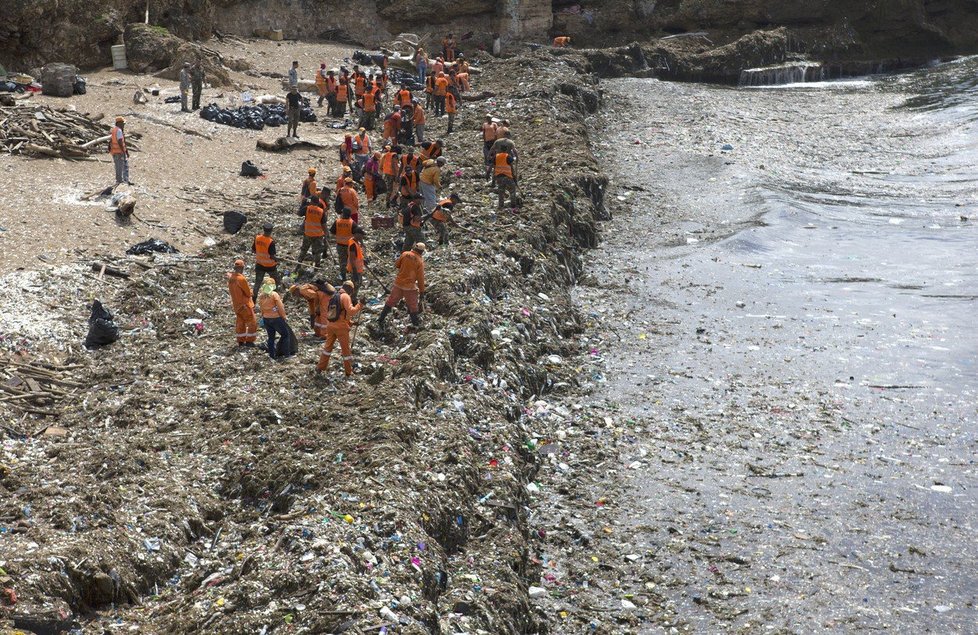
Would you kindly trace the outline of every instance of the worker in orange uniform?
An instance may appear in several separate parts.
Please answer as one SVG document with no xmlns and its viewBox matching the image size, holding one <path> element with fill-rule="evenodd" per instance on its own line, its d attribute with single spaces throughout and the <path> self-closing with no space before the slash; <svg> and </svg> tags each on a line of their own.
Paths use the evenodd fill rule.
<svg viewBox="0 0 978 635">
<path fill-rule="evenodd" d="M 445 134 L 451 134 L 453 131 L 454 124 L 458 110 L 458 100 L 454 93 L 448 91 L 445 96 L 445 111 L 448 115 L 448 126 Z"/>
<path fill-rule="evenodd" d="M 366 236 L 363 228 L 359 226 L 355 226 L 353 230 L 353 236 L 348 248 L 347 265 L 347 269 L 348 279 L 354 283 L 353 300 L 355 304 L 357 301 L 357 295 L 362 285 L 363 274 L 366 260 L 365 255 L 365 250 L 363 242 Z"/>
<path fill-rule="evenodd" d="M 332 225 L 329 231 L 335 240 L 341 279 L 345 280 L 347 276 L 347 262 L 349 246 L 353 239 L 354 233 L 359 227 L 353 219 L 349 208 L 343 208 L 340 215 Z"/>
<path fill-rule="evenodd" d="M 336 107 L 333 116 L 338 117 L 345 117 L 348 102 L 350 94 L 350 88 L 346 78 L 341 77 L 337 85 L 336 98 Z"/>
<path fill-rule="evenodd" d="M 334 207 L 338 215 L 345 209 L 348 209 L 354 222 L 358 222 L 359 218 L 359 211 L 360 203 L 359 196 L 354 187 L 354 182 L 352 178 L 348 177 L 344 180 L 344 185 L 337 194 Z"/>
<path fill-rule="evenodd" d="M 125 119 L 121 116 L 115 118 L 115 126 L 110 130 L 109 147 L 109 152 L 114 162 L 116 181 L 117 185 L 124 183 L 129 184 L 129 167 L 128 162 L 129 154 L 125 139 Z"/>
<path fill-rule="evenodd" d="M 554 38 L 553 42 L 553 46 L 559 48 L 563 48 L 569 46 L 571 40 L 571 36 L 559 36 Z"/>
<path fill-rule="evenodd" d="M 276 291 L 276 283 L 269 277 L 265 277 L 261 287 L 258 302 L 261 312 L 264 326 L 268 336 L 267 351 L 272 359 L 288 357 L 291 353 L 290 330 L 286 321 L 287 316 L 281 297 Z"/>
<path fill-rule="evenodd" d="M 500 152 L 495 155 L 494 166 L 494 174 L 498 191 L 498 205 L 499 209 L 503 209 L 504 205 L 504 196 L 507 191 L 509 193 L 510 205 L 513 209 L 518 206 L 517 193 L 516 195 L 517 185 L 514 170 L 514 159 L 511 154 L 504 152 Z"/>
<path fill-rule="evenodd" d="M 430 160 L 436 160 L 442 156 L 443 152 L 443 143 L 440 139 L 433 142 L 427 141 L 420 143 L 421 150 L 420 155 L 421 161 Z"/>
<path fill-rule="evenodd" d="M 445 62 L 451 64 L 455 59 L 456 55 L 457 43 L 453 34 L 449 33 L 446 38 L 444 38 L 442 42 L 444 58 Z"/>
<path fill-rule="evenodd" d="M 314 280 L 314 282 L 291 286 L 288 291 L 292 294 L 306 299 L 309 313 L 310 327 L 318 338 L 326 338 L 326 310 L 329 300 L 335 292 L 334 287 L 321 279 Z"/>
<path fill-rule="evenodd" d="M 403 209 L 415 196 L 419 194 L 419 174 L 408 164 L 404 170 L 399 180 L 399 184 L 397 189 L 390 194 L 392 198 L 397 196 L 397 206 Z"/>
<path fill-rule="evenodd" d="M 361 127 L 357 135 L 353 137 L 353 145 L 355 162 L 353 168 L 354 179 L 358 180 L 361 178 L 363 167 L 371 153 L 371 148 L 370 141 L 365 128 Z"/>
<path fill-rule="evenodd" d="M 299 215 L 304 216 L 303 231 L 303 238 L 299 254 L 297 258 L 298 268 L 297 273 L 301 274 L 303 261 L 311 248 L 314 269 L 319 269 L 325 245 L 324 223 L 326 214 L 325 205 L 319 196 L 309 196 L 306 201 L 304 213 Z M 329 193 L 328 189 L 323 191 L 328 198 Z"/>
<path fill-rule="evenodd" d="M 337 193 L 345 187 L 347 177 L 348 178 L 352 178 L 352 169 L 347 165 L 342 165 L 341 173 L 338 177 L 336 183 L 336 191 Z"/>
<path fill-rule="evenodd" d="M 310 196 L 319 196 L 318 186 L 316 180 L 317 169 L 311 166 L 308 170 L 308 177 L 303 180 L 300 190 L 299 198 L 300 204 L 300 216 L 303 211 L 303 207 L 305 203 Z"/>
<path fill-rule="evenodd" d="M 408 89 L 406 85 L 402 85 L 400 89 L 395 96 L 395 104 L 399 106 L 404 107 L 411 104 L 413 100 L 412 92 Z"/>
<path fill-rule="evenodd" d="M 439 72 L 435 78 L 433 94 L 434 106 L 434 113 L 436 117 L 440 117 L 446 114 L 446 101 L 445 97 L 447 93 L 449 84 L 449 80 L 444 72 Z"/>
<path fill-rule="evenodd" d="M 402 298 L 407 306 L 412 325 L 420 326 L 419 309 L 419 302 L 425 291 L 425 284 L 423 255 L 425 251 L 425 243 L 416 243 L 410 251 L 404 251 L 399 257 L 395 264 L 398 270 L 391 292 L 379 317 L 379 326 L 384 329 L 386 317 Z"/>
<path fill-rule="evenodd" d="M 367 161 L 364 167 L 363 181 L 366 199 L 368 205 L 376 200 L 377 193 L 380 188 L 377 184 L 382 184 L 380 166 L 382 156 L 380 152 L 374 152 L 372 156 Z"/>
<path fill-rule="evenodd" d="M 429 218 L 437 233 L 439 246 L 446 245 L 449 243 L 448 225 L 451 224 L 457 227 L 459 226 L 452 215 L 455 209 L 461 202 L 460 196 L 456 193 L 452 193 L 449 198 L 438 201 L 437 205 L 428 218 Z"/>
<path fill-rule="evenodd" d="M 360 102 L 363 113 L 360 122 L 360 126 L 370 131 L 374 130 L 378 103 L 377 91 L 373 90 L 366 90 L 361 98 Z"/>
<path fill-rule="evenodd" d="M 315 83 L 319 97 L 318 98 L 318 107 L 322 107 L 324 101 L 327 95 L 327 88 L 326 84 L 327 76 L 326 64 L 321 64 L 320 69 L 316 72 Z"/>
<path fill-rule="evenodd" d="M 327 370 L 335 343 L 338 339 L 343 357 L 343 364 L 346 377 L 351 377 L 353 373 L 353 358 L 350 337 L 351 324 L 350 320 L 358 314 L 363 308 L 362 304 L 353 304 L 350 294 L 356 290 L 353 282 L 348 280 L 343 284 L 342 288 L 335 293 L 328 303 L 327 314 L 326 340 L 316 370 L 317 374 Z"/>
<path fill-rule="evenodd" d="M 236 317 L 235 331 L 238 347 L 254 347 L 256 338 L 257 326 L 254 309 L 255 305 L 252 295 L 252 291 L 243 273 L 245 266 L 244 260 L 238 259 L 233 262 L 233 272 L 228 275 L 228 281 L 233 310 Z"/>
<path fill-rule="evenodd" d="M 424 137 L 426 124 L 426 113 L 419 101 L 413 101 L 413 120 L 415 135 L 417 142 L 420 143 L 425 141 Z"/>
<path fill-rule="evenodd" d="M 335 72 L 331 70 L 326 73 L 325 84 L 326 96 L 328 107 L 328 111 L 330 115 L 334 115 L 337 109 L 336 102 L 336 98 L 338 86 L 338 80 L 335 76 Z"/>
<path fill-rule="evenodd" d="M 397 153 L 389 143 L 380 158 L 380 171 L 383 177 L 385 189 L 388 193 L 392 192 L 394 187 L 394 182 L 396 178 L 399 158 Z"/>
<path fill-rule="evenodd" d="M 273 224 L 267 221 L 263 226 L 263 232 L 257 235 L 253 241 L 252 250 L 255 255 L 255 286 L 252 294 L 253 300 L 257 300 L 258 291 L 266 275 L 271 277 L 280 287 L 282 278 L 277 268 L 276 245 L 272 237 Z"/>
</svg>

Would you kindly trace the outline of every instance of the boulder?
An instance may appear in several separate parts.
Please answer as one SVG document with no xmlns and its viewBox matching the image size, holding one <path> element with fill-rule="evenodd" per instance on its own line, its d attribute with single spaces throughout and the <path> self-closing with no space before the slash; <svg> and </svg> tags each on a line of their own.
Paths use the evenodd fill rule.
<svg viewBox="0 0 978 635">
<path fill-rule="evenodd" d="M 152 73 L 168 68 L 172 63 L 177 51 L 186 42 L 171 34 L 165 28 L 143 24 L 130 24 L 126 26 L 124 35 L 128 65 L 131 70 L 138 73 Z"/>
<path fill-rule="evenodd" d="M 199 63 L 204 67 L 205 82 L 213 86 L 229 86 L 232 82 L 227 68 L 221 55 L 212 49 L 182 39 L 169 33 L 165 28 L 141 24 L 131 24 L 126 27 L 125 38 L 127 57 L 130 69 L 140 73 L 155 73 L 157 77 L 176 81 L 185 62 Z M 247 63 L 234 59 L 235 67 L 247 67 Z"/>
<path fill-rule="evenodd" d="M 40 78 L 42 86 L 42 91 L 44 95 L 63 97 L 71 97 L 74 93 L 74 87 L 78 70 L 75 66 L 62 63 L 52 63 L 46 65 L 41 69 Z"/>
<path fill-rule="evenodd" d="M 228 86 L 232 84 L 228 69 L 224 66 L 220 57 L 197 45 L 189 42 L 183 42 L 174 53 L 170 64 L 164 69 L 156 73 L 156 77 L 173 80 L 179 80 L 179 73 L 185 62 L 201 64 L 204 70 L 205 82 L 213 86 Z"/>
</svg>

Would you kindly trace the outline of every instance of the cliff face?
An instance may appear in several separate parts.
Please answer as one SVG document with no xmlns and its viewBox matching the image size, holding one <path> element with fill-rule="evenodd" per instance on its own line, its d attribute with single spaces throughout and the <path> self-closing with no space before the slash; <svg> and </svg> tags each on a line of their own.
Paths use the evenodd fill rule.
<svg viewBox="0 0 978 635">
<path fill-rule="evenodd" d="M 556 34 L 573 36 L 574 46 L 604 47 L 661 35 L 707 31 L 712 42 L 721 46 L 753 31 L 786 26 L 794 49 L 830 61 L 898 59 L 922 61 L 936 56 L 978 51 L 978 0 L 578 0 L 362 0 L 346 3 L 318 0 L 150 0 L 150 21 L 184 38 L 205 39 L 216 30 L 250 37 L 259 29 L 282 29 L 288 38 L 327 38 L 374 45 L 399 32 L 474 34 L 465 47 L 488 46 L 493 31 L 510 40 L 547 41 Z M 0 64 L 24 69 L 50 61 L 67 61 L 83 67 L 108 64 L 108 46 L 117 42 L 127 22 L 143 22 L 147 0 L 5 0 L 0 3 Z"/>
</svg>

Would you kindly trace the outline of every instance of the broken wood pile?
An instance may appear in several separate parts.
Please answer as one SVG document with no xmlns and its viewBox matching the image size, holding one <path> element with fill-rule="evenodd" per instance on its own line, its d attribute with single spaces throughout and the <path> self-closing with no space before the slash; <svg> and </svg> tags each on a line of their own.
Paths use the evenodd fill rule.
<svg viewBox="0 0 978 635">
<path fill-rule="evenodd" d="M 15 105 L 11 107 L 0 107 L 0 150 L 13 154 L 22 154 L 44 157 L 82 160 L 106 152 L 111 126 L 99 122 L 105 116 L 101 113 L 93 117 L 64 109 L 56 110 L 46 106 Z M 126 137 L 129 150 L 137 150 L 132 141 L 139 136 L 130 134 Z"/>
<path fill-rule="evenodd" d="M 73 395 L 73 389 L 84 388 L 83 384 L 70 380 L 67 375 L 78 365 L 60 365 L 35 361 L 25 363 L 7 359 L 0 362 L 0 401 L 31 414 L 49 416 L 58 416 L 60 412 L 52 408 Z"/>
</svg>

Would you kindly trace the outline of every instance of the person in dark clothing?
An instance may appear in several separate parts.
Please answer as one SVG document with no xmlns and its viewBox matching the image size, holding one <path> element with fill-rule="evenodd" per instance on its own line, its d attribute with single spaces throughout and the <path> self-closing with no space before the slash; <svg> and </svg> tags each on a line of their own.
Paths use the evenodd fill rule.
<svg viewBox="0 0 978 635">
<path fill-rule="evenodd" d="M 300 113 L 302 105 L 301 96 L 298 91 L 297 87 L 293 87 L 287 95 L 285 100 L 287 101 L 286 108 L 288 120 L 287 137 L 293 137 L 298 138 L 297 130 L 299 125 Z"/>
<path fill-rule="evenodd" d="M 200 61 L 197 61 L 193 66 L 191 70 L 192 102 L 192 110 L 197 111 L 200 107 L 201 98 L 204 79 L 204 72 Z"/>
</svg>

